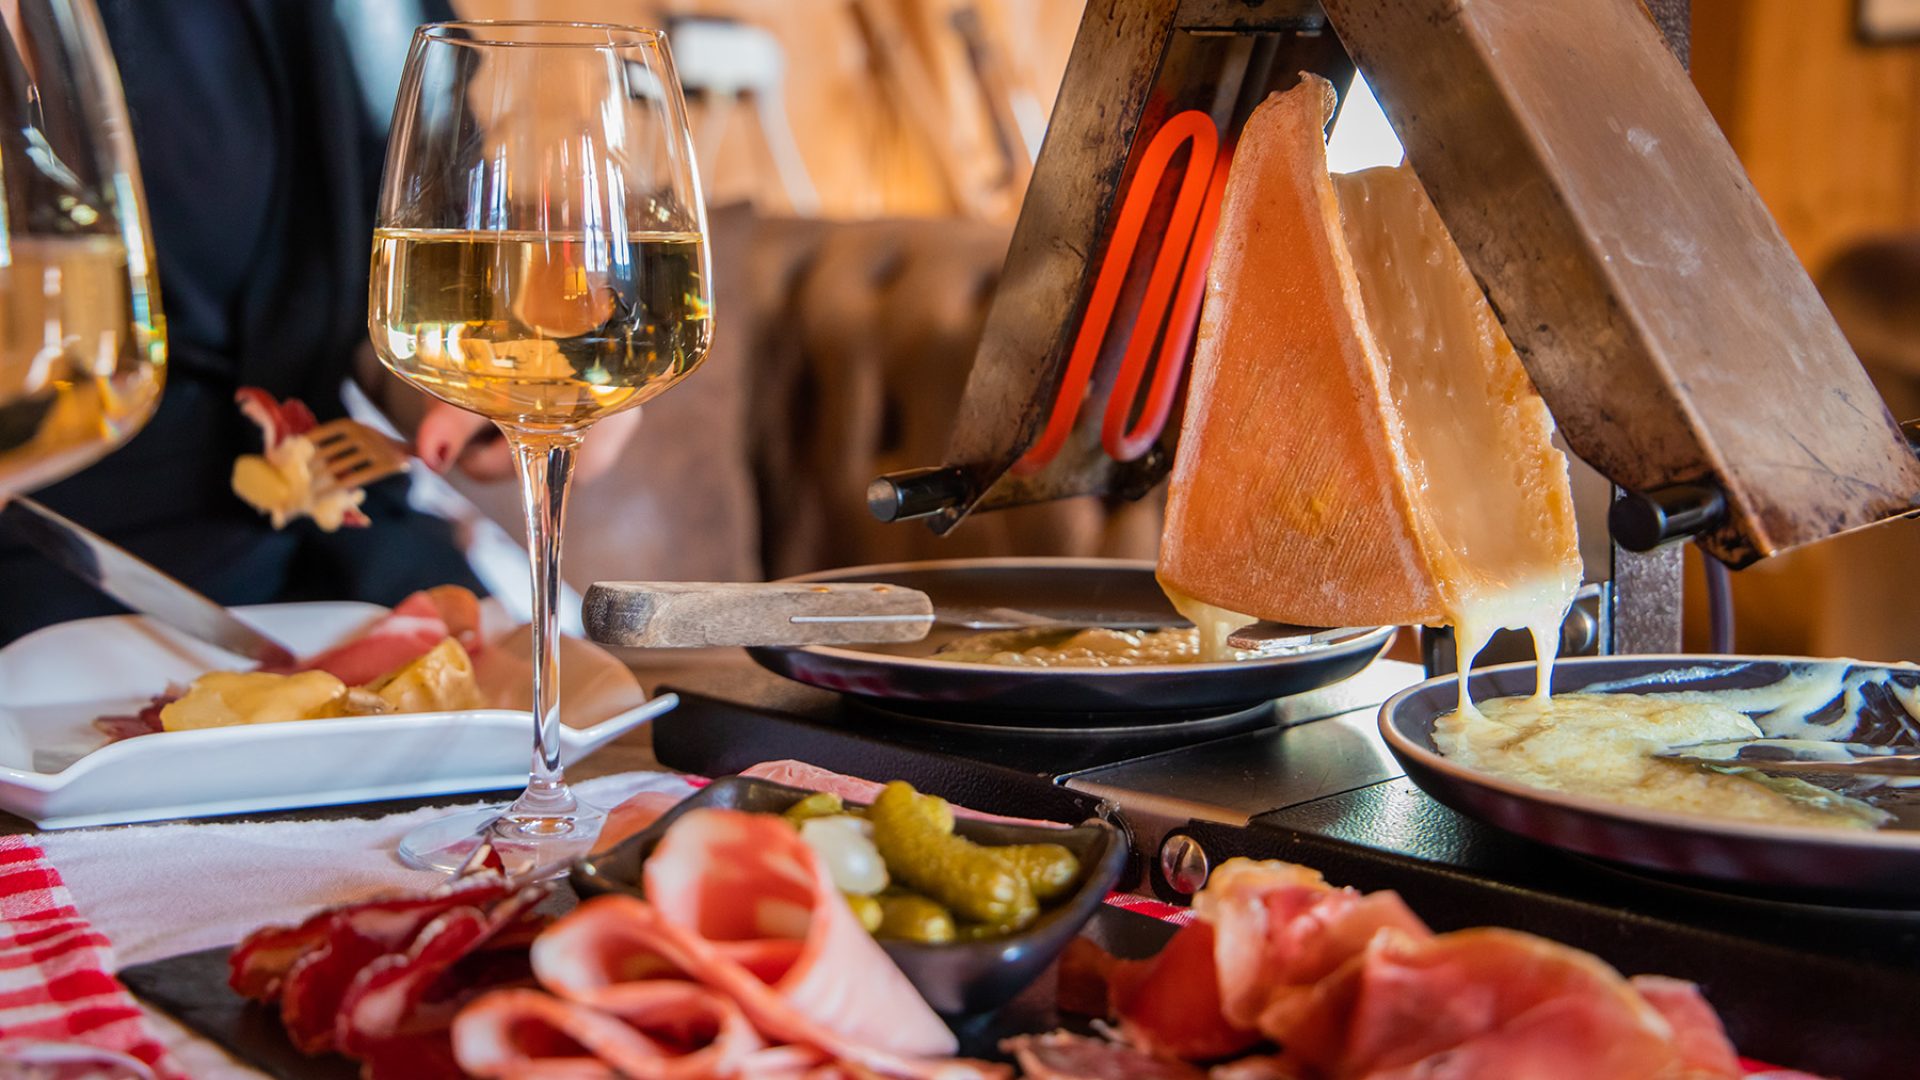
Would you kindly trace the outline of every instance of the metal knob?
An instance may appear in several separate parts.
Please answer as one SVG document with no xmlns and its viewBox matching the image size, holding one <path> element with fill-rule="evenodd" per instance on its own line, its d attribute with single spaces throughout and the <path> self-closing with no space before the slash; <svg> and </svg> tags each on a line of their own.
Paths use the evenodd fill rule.
<svg viewBox="0 0 1920 1080">
<path fill-rule="evenodd" d="M 868 508 L 875 517 L 885 523 L 927 516 L 956 505 L 967 498 L 969 491 L 965 472 L 956 466 L 917 469 L 887 474 L 870 481 L 866 493 Z"/>
<path fill-rule="evenodd" d="M 1189 835 L 1176 834 L 1167 837 L 1162 843 L 1160 851 L 1160 866 L 1163 878 L 1172 890 L 1183 895 L 1194 895 L 1204 887 L 1210 874 L 1210 860 L 1200 843 Z"/>
<path fill-rule="evenodd" d="M 1646 552 L 1667 543 L 1705 531 L 1717 525 L 1724 517 L 1726 510 L 1725 494 L 1717 487 L 1709 483 L 1674 485 L 1645 492 L 1627 492 L 1613 502 L 1609 510 L 1609 527 L 1615 541 L 1630 551 Z"/>
</svg>

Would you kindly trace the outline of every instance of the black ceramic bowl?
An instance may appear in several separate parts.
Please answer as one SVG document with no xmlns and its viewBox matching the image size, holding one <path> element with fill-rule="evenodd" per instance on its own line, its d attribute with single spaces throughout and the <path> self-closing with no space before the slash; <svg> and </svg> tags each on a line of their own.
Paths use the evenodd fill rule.
<svg viewBox="0 0 1920 1080">
<path fill-rule="evenodd" d="M 949 1017 L 988 1011 L 1008 1001 L 1039 976 L 1092 916 L 1118 880 L 1128 853 L 1118 828 L 1097 819 L 1069 829 L 986 822 L 962 817 L 956 820 L 955 832 L 979 843 L 997 845 L 1049 842 L 1067 846 L 1080 861 L 1081 873 L 1072 893 L 1045 911 L 1034 924 L 1018 932 L 988 940 L 937 945 L 882 940 L 883 948 L 936 1011 Z M 605 852 L 578 861 L 571 872 L 571 883 L 582 897 L 616 892 L 642 896 L 641 867 L 664 833 L 683 813 L 702 806 L 778 814 L 812 792 L 768 781 L 738 776 L 720 779 L 679 804 L 646 829 Z"/>
</svg>

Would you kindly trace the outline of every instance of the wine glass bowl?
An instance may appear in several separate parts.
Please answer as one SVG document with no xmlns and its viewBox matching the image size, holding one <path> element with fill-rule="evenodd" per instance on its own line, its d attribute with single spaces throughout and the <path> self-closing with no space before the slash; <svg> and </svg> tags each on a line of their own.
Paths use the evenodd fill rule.
<svg viewBox="0 0 1920 1080">
<path fill-rule="evenodd" d="M 456 869 L 489 831 L 496 850 L 517 850 L 522 864 L 549 865 L 570 846 L 582 850 L 598 830 L 597 812 L 575 801 L 563 783 L 558 738 L 557 623 L 560 536 L 574 452 L 592 422 L 634 408 L 680 381 L 705 359 L 712 333 L 706 226 L 681 90 L 664 35 L 647 29 L 588 23 L 455 22 L 427 25 L 415 33 L 396 103 L 374 240 L 367 321 L 375 350 L 389 370 L 434 397 L 495 421 L 513 448 L 525 498 L 533 588 L 535 755 L 528 790 L 497 820 L 446 820 L 402 843 L 402 857 L 417 865 Z"/>
<path fill-rule="evenodd" d="M 705 224 L 682 102 L 663 35 L 644 29 L 587 24 L 499 22 L 438 24 L 420 29 L 399 97 L 375 242 L 368 320 L 375 347 L 389 367 L 429 394 L 507 425 L 568 429 L 638 405 L 679 381 L 704 359 L 711 336 Z"/>
<path fill-rule="evenodd" d="M 92 0 L 22 0 L 0 34 L 0 502 L 10 493 L 29 491 L 81 469 L 120 444 L 144 423 L 157 405 L 164 380 L 166 347 L 138 170 L 119 78 Z"/>
</svg>

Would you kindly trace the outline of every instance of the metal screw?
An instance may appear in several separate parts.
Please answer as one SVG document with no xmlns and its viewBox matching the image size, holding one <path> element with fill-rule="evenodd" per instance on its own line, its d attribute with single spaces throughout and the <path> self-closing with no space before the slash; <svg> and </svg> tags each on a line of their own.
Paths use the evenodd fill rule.
<svg viewBox="0 0 1920 1080">
<path fill-rule="evenodd" d="M 1183 895 L 1192 895 L 1204 888 L 1210 873 L 1210 860 L 1199 842 L 1187 835 L 1173 835 L 1165 839 L 1160 850 L 1160 865 L 1163 877 L 1171 889 Z"/>
</svg>

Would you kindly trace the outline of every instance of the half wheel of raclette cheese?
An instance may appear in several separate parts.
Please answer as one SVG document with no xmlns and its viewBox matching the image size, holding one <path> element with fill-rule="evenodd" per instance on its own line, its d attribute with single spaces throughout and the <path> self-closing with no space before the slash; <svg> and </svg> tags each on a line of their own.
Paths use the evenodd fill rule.
<svg viewBox="0 0 1920 1080">
<path fill-rule="evenodd" d="M 1455 624 L 1470 638 L 1502 625 L 1556 631 L 1581 575 L 1566 459 L 1552 444 L 1550 415 L 1417 180 L 1405 166 L 1335 177 L 1328 174 L 1323 133 L 1335 96 L 1325 80 L 1303 74 L 1301 84 L 1262 103 L 1247 120 L 1227 181 L 1163 536 L 1158 572 L 1168 591 L 1254 617 L 1304 625 Z"/>
</svg>

